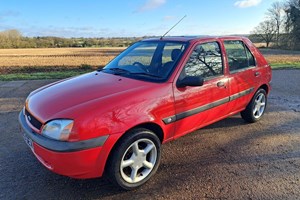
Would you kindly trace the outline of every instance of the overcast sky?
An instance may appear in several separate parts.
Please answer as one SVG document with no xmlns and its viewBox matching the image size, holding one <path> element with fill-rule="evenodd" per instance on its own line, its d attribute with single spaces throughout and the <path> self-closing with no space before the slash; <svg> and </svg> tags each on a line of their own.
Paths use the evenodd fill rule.
<svg viewBox="0 0 300 200">
<path fill-rule="evenodd" d="M 247 34 L 264 19 L 264 15 L 266 11 L 275 0 L 167 0 L 61 0 L 50 0 L 46 1 L 38 0 L 0 0 L 0 31 L 11 29 L 17 29 L 21 31 L 24 36 L 49 36 L 72 37 L 121 37 L 144 36 L 158 36 L 163 34 L 186 14 L 188 16 L 172 31 L 167 35 L 214 35 L 237 34 Z"/>
</svg>

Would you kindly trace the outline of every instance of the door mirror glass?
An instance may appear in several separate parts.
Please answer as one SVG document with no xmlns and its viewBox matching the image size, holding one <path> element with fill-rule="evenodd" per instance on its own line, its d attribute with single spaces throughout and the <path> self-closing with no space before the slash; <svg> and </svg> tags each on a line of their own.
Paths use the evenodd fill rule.
<svg viewBox="0 0 300 200">
<path fill-rule="evenodd" d="M 191 86 L 202 86 L 204 82 L 204 79 L 200 76 L 187 76 L 181 80 L 178 80 L 177 85 L 178 88 L 182 87 Z"/>
</svg>

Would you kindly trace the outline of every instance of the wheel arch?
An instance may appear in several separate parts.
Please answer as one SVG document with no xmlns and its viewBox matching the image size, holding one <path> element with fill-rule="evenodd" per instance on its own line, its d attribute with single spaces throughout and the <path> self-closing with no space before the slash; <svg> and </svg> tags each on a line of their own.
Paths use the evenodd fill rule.
<svg viewBox="0 0 300 200">
<path fill-rule="evenodd" d="M 268 85 L 266 84 L 264 84 L 262 85 L 257 89 L 259 90 L 260 89 L 264 89 L 268 95 L 270 90 Z"/>
<path fill-rule="evenodd" d="M 158 124 L 151 122 L 147 122 L 145 123 L 139 124 L 133 127 L 132 127 L 126 131 L 125 132 L 115 143 L 111 149 L 108 155 L 106 160 L 104 170 L 104 174 L 107 170 L 108 165 L 109 167 L 109 163 L 111 159 L 112 155 L 117 147 L 119 146 L 119 144 L 122 140 L 125 137 L 129 134 L 131 130 L 141 128 L 147 129 L 153 132 L 159 139 L 161 143 L 163 142 L 164 138 L 164 134 L 163 130 Z"/>
</svg>

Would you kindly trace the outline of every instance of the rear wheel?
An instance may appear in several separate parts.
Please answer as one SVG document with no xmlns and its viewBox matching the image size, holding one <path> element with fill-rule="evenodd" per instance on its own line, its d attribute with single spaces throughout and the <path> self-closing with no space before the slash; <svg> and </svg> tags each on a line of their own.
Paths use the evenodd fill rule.
<svg viewBox="0 0 300 200">
<path fill-rule="evenodd" d="M 251 101 L 250 102 L 247 106 L 245 110 L 241 112 L 241 115 L 244 120 L 248 122 L 253 123 L 261 119 L 265 111 L 267 103 L 267 99 L 266 92 L 264 89 L 259 89 L 255 94 Z"/>
<path fill-rule="evenodd" d="M 159 165 L 160 161 L 160 141 L 158 137 L 152 132 L 146 129 L 135 129 L 126 134 L 117 145 L 110 159 L 107 172 L 110 179 L 113 183 L 127 190 L 134 189 L 144 184 L 156 171 Z"/>
</svg>

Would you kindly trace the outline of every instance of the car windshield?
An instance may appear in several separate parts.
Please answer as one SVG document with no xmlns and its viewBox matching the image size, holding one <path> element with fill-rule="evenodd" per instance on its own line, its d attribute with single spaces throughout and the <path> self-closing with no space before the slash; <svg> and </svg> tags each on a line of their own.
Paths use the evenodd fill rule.
<svg viewBox="0 0 300 200">
<path fill-rule="evenodd" d="M 186 48 L 187 43 L 183 42 L 176 42 L 164 41 L 158 40 L 160 41 L 144 41 L 138 42 L 134 44 L 124 51 L 101 70 L 105 73 L 109 73 L 113 74 L 141 80 L 157 82 L 162 82 L 166 81 L 172 72 L 177 62 L 180 58 Z"/>
</svg>

